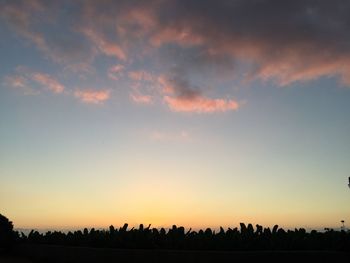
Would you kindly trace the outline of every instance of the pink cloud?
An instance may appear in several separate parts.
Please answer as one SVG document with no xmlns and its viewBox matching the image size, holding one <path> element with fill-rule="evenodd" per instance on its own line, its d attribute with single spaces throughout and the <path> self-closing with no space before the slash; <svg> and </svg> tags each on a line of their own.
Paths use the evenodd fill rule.
<svg viewBox="0 0 350 263">
<path fill-rule="evenodd" d="M 44 1 L 31 0 L 29 1 L 11 1 L 4 5 L 0 5 L 0 18 L 4 18 L 4 20 L 15 33 L 24 39 L 32 43 L 39 51 L 43 53 L 45 57 L 50 59 L 56 63 L 63 64 L 68 71 L 81 72 L 86 72 L 90 73 L 92 69 L 91 63 L 96 53 L 80 38 L 71 35 L 71 28 L 63 28 L 63 30 L 67 30 L 67 33 L 55 34 L 54 38 L 52 38 L 52 34 L 48 34 L 43 31 L 42 25 L 53 25 L 58 16 L 55 13 L 56 8 L 53 7 L 57 4 L 48 4 Z"/>
<path fill-rule="evenodd" d="M 95 55 L 104 54 L 125 61 L 130 57 L 130 61 L 135 60 L 146 54 L 157 55 L 158 48 L 167 44 L 175 44 L 179 50 L 186 48 L 191 62 L 180 62 L 183 69 L 188 72 L 204 64 L 218 68 L 218 56 L 234 62 L 238 65 L 243 62 L 243 73 L 246 79 L 272 80 L 283 86 L 299 81 L 307 81 L 326 76 L 335 76 L 344 84 L 350 86 L 350 54 L 346 34 L 348 26 L 346 13 L 348 6 L 344 5 L 344 12 L 339 12 L 337 5 L 315 5 L 314 3 L 302 4 L 298 2 L 291 4 L 298 12 L 293 12 L 284 6 L 277 6 L 269 1 L 263 4 L 259 2 L 241 1 L 233 5 L 223 1 L 216 3 L 205 2 L 206 8 L 201 8 L 196 4 L 179 1 L 152 1 L 148 3 L 141 2 L 107 1 L 100 2 L 84 1 L 76 5 L 76 16 L 73 24 L 67 27 L 62 37 L 48 33 L 59 19 L 66 19 L 55 12 L 62 3 L 51 6 L 44 1 L 8 1 L 1 5 L 0 15 L 17 34 L 28 40 L 53 61 L 65 64 L 69 63 L 69 69 L 88 72 Z M 174 56 L 169 63 L 177 64 L 177 51 Z M 266 6 L 261 12 L 255 13 L 261 5 Z M 89 41 L 75 34 L 83 33 Z M 134 74 L 130 73 L 131 78 L 142 78 Z M 269 13 L 277 8 L 280 12 Z M 317 16 L 319 23 L 312 22 Z M 116 72 L 110 76 L 118 78 Z M 280 23 L 282 16 L 285 23 Z M 321 20 L 326 14 L 330 16 Z M 232 75 L 241 71 L 235 70 Z M 222 63 L 222 68 L 228 64 Z"/>
<path fill-rule="evenodd" d="M 96 104 L 102 103 L 110 98 L 110 90 L 93 90 L 89 89 L 87 90 L 78 90 L 74 92 L 74 96 L 82 101 L 82 102 Z"/>
<path fill-rule="evenodd" d="M 41 90 L 45 89 L 53 92 L 57 94 L 64 94 L 69 96 L 73 96 L 85 103 L 99 104 L 109 99 L 111 94 L 111 90 L 107 89 L 100 90 L 88 89 L 78 89 L 73 92 L 68 90 L 65 93 L 66 87 L 62 84 L 51 75 L 39 72 L 34 72 L 27 68 L 22 66 L 16 67 L 17 74 L 5 77 L 5 84 L 10 86 L 22 90 L 26 94 L 38 94 Z M 35 83 L 41 84 L 36 87 Z"/>
<path fill-rule="evenodd" d="M 31 25 L 31 11 L 42 11 L 41 7 L 39 6 L 39 2 L 33 1 L 32 5 L 30 1 L 26 1 L 21 3 L 23 4 L 18 6 L 14 4 L 2 6 L 0 12 L 0 16 L 4 18 L 7 23 L 12 26 L 13 29 L 20 35 L 34 43 L 38 48 L 44 51 L 48 50 L 47 44 L 43 35 L 36 31 L 32 30 Z"/>
<path fill-rule="evenodd" d="M 326 76 L 334 76 L 339 78 L 343 84 L 350 86 L 350 69 L 349 50 L 346 37 L 343 33 L 347 31 L 346 15 L 335 12 L 336 5 L 315 6 L 310 4 L 314 17 L 321 16 L 331 8 L 330 19 L 319 19 L 320 23 L 314 24 L 310 22 L 312 17 L 305 5 L 298 2 L 291 5 L 299 11 L 299 17 L 284 6 L 276 6 L 270 2 L 264 3 L 264 11 L 253 16 L 260 6 L 259 2 L 242 1 L 234 5 L 229 4 L 224 1 L 216 3 L 206 3 L 206 10 L 195 4 L 189 4 L 178 1 L 155 1 L 150 3 L 122 4 L 107 2 L 103 5 L 106 10 L 114 10 L 105 14 L 100 12 L 99 4 L 91 2 L 87 4 L 89 12 L 86 18 L 86 22 L 95 19 L 94 34 L 88 33 L 93 42 L 103 50 L 104 42 L 110 43 L 101 37 L 106 28 L 115 30 L 118 46 L 122 42 L 124 48 L 134 45 L 139 48 L 141 43 L 141 53 L 149 49 L 157 50 L 161 46 L 168 44 L 176 44 L 178 49 L 191 47 L 190 56 L 194 55 L 190 63 L 181 62 L 185 65 L 180 65 L 184 71 L 191 71 L 198 66 L 211 68 L 226 67 L 228 61 L 238 65 L 243 62 L 243 73 L 245 80 L 271 80 L 283 86 L 299 81 L 307 81 Z M 283 16 L 278 15 L 268 12 L 277 7 Z M 132 79 L 141 79 L 140 75 L 130 74 Z M 174 57 L 169 63 L 176 63 L 178 58 Z M 161 15 L 169 10 L 171 15 Z M 281 17 L 285 18 L 285 23 L 280 23 Z M 314 34 L 304 34 L 308 30 Z M 236 75 L 236 70 L 229 75 Z M 287 29 L 289 34 L 285 35 Z M 220 61 L 218 58 L 225 58 Z"/>
<path fill-rule="evenodd" d="M 128 72 L 128 75 L 130 79 L 137 81 L 143 81 L 141 80 L 148 81 L 152 81 L 154 78 L 152 74 L 146 71 L 142 70 L 138 71 L 132 71 Z"/>
<path fill-rule="evenodd" d="M 48 89 L 55 93 L 61 93 L 64 91 L 65 87 L 55 79 L 49 75 L 48 74 L 40 73 L 36 72 L 38 73 L 33 73 L 31 76 L 33 80 L 40 84 L 44 86 Z"/>
<path fill-rule="evenodd" d="M 9 85 L 15 88 L 23 88 L 27 87 L 28 83 L 27 84 L 27 79 L 22 76 L 16 75 L 12 75 L 14 76 L 8 76 L 5 78 L 5 82 Z"/>
<path fill-rule="evenodd" d="M 136 6 L 129 9 L 119 15 L 117 19 L 117 32 L 123 37 L 129 36 L 135 37 L 139 37 L 137 38 L 143 37 L 156 28 L 157 24 L 155 17 L 154 10 L 153 6 L 147 6 L 140 7 Z"/>
<path fill-rule="evenodd" d="M 306 58 L 308 55 L 308 60 L 304 61 L 300 58 L 289 56 L 287 56 L 282 59 L 271 60 L 265 63 L 257 70 L 253 76 L 253 78 L 259 78 L 263 80 L 267 80 L 272 79 L 277 81 L 280 86 L 286 86 L 297 81 L 303 81 L 303 82 L 317 79 L 323 76 L 340 76 L 341 83 L 350 87 L 350 80 L 349 76 L 350 70 L 350 59 L 342 56 L 340 57 L 330 57 L 326 58 L 321 56 L 313 57 L 309 54 L 305 54 Z"/>
<path fill-rule="evenodd" d="M 159 28 L 157 32 L 150 39 L 150 43 L 155 46 L 158 47 L 164 44 L 171 43 L 176 43 L 182 46 L 192 46 L 199 45 L 203 44 L 205 39 L 200 35 L 195 33 L 189 28 L 188 28 L 166 27 L 168 28 Z"/>
<path fill-rule="evenodd" d="M 161 92 L 161 93 L 168 94 L 174 94 L 176 89 L 171 81 L 169 81 L 168 77 L 164 75 L 160 75 L 157 79 L 158 82 L 160 86 Z"/>
<path fill-rule="evenodd" d="M 281 86 L 285 86 L 298 81 L 308 81 L 324 77 L 338 77 L 344 85 L 350 86 L 350 59 L 348 46 L 344 45 L 345 41 L 343 32 L 347 30 L 347 24 L 343 22 L 345 18 L 344 14 L 323 20 L 318 25 L 312 24 L 315 28 L 311 28 L 309 21 L 310 15 L 300 3 L 295 3 L 295 7 L 300 9 L 300 16 L 296 19 L 293 13 L 281 6 L 281 10 L 286 16 L 286 24 L 281 26 L 279 22 L 280 17 L 272 14 L 262 19 L 263 16 L 259 16 L 255 19 L 243 19 L 242 15 L 232 16 L 231 12 L 246 13 L 249 17 L 250 12 L 254 13 L 256 3 L 243 2 L 236 5 L 227 5 L 223 3 L 212 4 L 213 12 L 205 12 L 191 5 L 187 7 L 192 10 L 191 15 L 183 10 L 186 5 L 179 2 L 168 5 L 164 3 L 165 8 L 171 8 L 179 12 L 174 11 L 174 16 L 158 16 L 162 11 L 162 3 L 154 4 L 153 12 L 146 12 L 150 26 L 146 27 L 145 33 L 149 38 L 149 42 L 154 48 L 171 43 L 183 47 L 191 46 L 205 58 L 206 63 L 217 66 L 217 61 L 213 60 L 218 56 L 224 57 L 236 61 L 243 61 L 246 79 L 273 80 Z M 324 14 L 323 6 L 313 9 L 315 16 Z M 301 28 L 302 24 L 315 35 L 306 33 Z M 286 37 L 284 25 L 292 31 Z M 190 63 L 190 68 L 196 65 Z M 273 3 L 266 3 L 267 7 Z M 328 8 L 335 8 L 333 5 Z"/>
<path fill-rule="evenodd" d="M 153 99 L 152 96 L 148 95 L 144 95 L 131 93 L 130 96 L 131 100 L 136 103 L 139 104 L 151 104 L 153 103 Z"/>
<path fill-rule="evenodd" d="M 205 97 L 199 89 L 190 85 L 189 81 L 185 77 L 178 74 L 174 74 L 176 75 L 170 76 L 162 75 L 157 78 L 160 88 L 160 93 L 163 94 L 163 100 L 172 111 L 179 112 L 211 113 L 214 112 L 224 112 L 228 111 L 237 110 L 240 106 L 238 102 L 234 100 L 230 99 L 223 99 L 219 98 L 215 99 Z"/>
<path fill-rule="evenodd" d="M 207 98 L 202 96 L 197 96 L 193 98 L 186 98 L 176 97 L 164 96 L 164 101 L 169 107 L 172 111 L 179 112 L 188 112 L 205 113 L 220 112 L 224 112 L 233 110 L 237 110 L 239 107 L 239 103 L 234 100 L 214 99 Z"/>
<path fill-rule="evenodd" d="M 118 80 L 123 74 L 125 67 L 123 65 L 119 64 L 117 65 L 115 65 L 109 68 L 108 73 L 108 77 L 114 80 Z"/>
<path fill-rule="evenodd" d="M 26 94 L 38 94 L 43 90 L 47 90 L 57 94 L 63 93 L 65 90 L 65 86 L 52 76 L 48 74 L 40 72 L 34 72 L 30 69 L 26 67 L 22 66 L 18 66 L 16 69 L 16 74 L 7 76 L 5 78 L 5 83 L 12 87 L 20 89 Z"/>
<path fill-rule="evenodd" d="M 128 76 L 132 81 L 130 85 L 132 91 L 130 94 L 130 99 L 134 102 L 138 104 L 153 104 L 155 98 L 159 95 L 157 91 L 158 91 L 157 87 L 157 78 L 151 73 L 147 71 L 143 70 L 138 70 L 140 71 L 132 71 L 128 72 Z"/>
<path fill-rule="evenodd" d="M 127 57 L 120 45 L 109 40 L 101 34 L 95 30 L 91 28 L 82 28 L 81 31 L 88 39 L 90 39 L 99 50 L 99 51 L 108 56 L 113 56 L 118 58 L 122 60 L 126 60 Z"/>
<path fill-rule="evenodd" d="M 33 95 L 41 93 L 39 92 L 41 91 L 37 89 L 33 89 L 29 84 L 29 78 L 28 80 L 25 76 L 17 75 L 8 75 L 10 76 L 5 76 L 4 80 L 4 84 L 7 86 L 11 87 L 18 90 L 24 95 Z"/>
</svg>

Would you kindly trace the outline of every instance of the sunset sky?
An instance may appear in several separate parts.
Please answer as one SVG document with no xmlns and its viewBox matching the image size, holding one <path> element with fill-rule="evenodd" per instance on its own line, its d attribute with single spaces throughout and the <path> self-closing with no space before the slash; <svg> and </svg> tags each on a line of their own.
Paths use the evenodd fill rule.
<svg viewBox="0 0 350 263">
<path fill-rule="evenodd" d="M 193 228 L 237 226 L 241 222 L 266 225 L 278 224 L 285 228 L 304 227 L 311 228 L 340 227 L 340 219 L 350 226 L 350 190 L 347 186 L 350 164 L 350 1 L 211 1 L 207 0 L 95 1 L 79 1 L 0 0 L 0 213 L 6 215 L 17 228 L 66 228 L 119 226 L 127 222 L 132 226 L 141 223 L 167 227 L 175 224 Z"/>
</svg>

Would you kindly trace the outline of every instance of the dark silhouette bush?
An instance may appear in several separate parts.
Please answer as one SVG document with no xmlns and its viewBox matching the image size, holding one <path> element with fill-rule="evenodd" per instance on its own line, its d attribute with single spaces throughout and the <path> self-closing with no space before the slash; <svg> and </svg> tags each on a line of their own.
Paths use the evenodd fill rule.
<svg viewBox="0 0 350 263">
<path fill-rule="evenodd" d="M 149 224 L 146 228 L 142 223 L 137 230 L 137 228 L 128 229 L 128 223 L 118 229 L 111 225 L 108 230 L 85 229 L 66 233 L 59 231 L 49 231 L 45 233 L 41 233 L 33 230 L 26 236 L 23 232 L 20 237 L 18 233 L 13 231 L 13 224 L 4 216 L 0 214 L 0 248 L 5 249 L 9 249 L 18 241 L 23 243 L 36 244 L 47 244 L 69 246 L 102 247 L 136 249 L 169 249 L 192 250 L 226 250 L 230 251 L 235 250 L 322 250 L 345 251 L 350 252 L 350 232 L 340 231 L 335 231 L 332 229 L 325 229 L 325 232 L 320 232 L 313 230 L 309 233 L 303 228 L 285 231 L 276 224 L 272 229 L 256 225 L 255 230 L 252 224 L 245 225 L 244 223 L 240 223 L 240 230 L 237 228 L 229 228 L 225 231 L 221 226 L 217 233 L 209 228 L 204 230 L 194 231 L 190 229 L 186 232 L 184 227 L 178 227 L 174 224 L 169 230 L 153 228 Z"/>
<path fill-rule="evenodd" d="M 119 229 L 112 226 L 107 230 L 86 229 L 73 232 L 64 233 L 59 231 L 49 232 L 44 234 L 36 231 L 31 231 L 28 236 L 22 234 L 21 240 L 24 242 L 38 244 L 48 244 L 70 246 L 107 247 L 116 248 L 139 249 L 169 249 L 192 250 L 225 250 L 229 251 L 242 250 L 319 250 L 347 251 L 350 252 L 350 232 L 340 231 L 336 231 L 329 229 L 324 232 L 318 232 L 314 230 L 309 233 L 303 228 L 286 231 L 276 225 L 271 229 L 263 227 L 257 224 L 255 230 L 253 225 L 241 223 L 239 231 L 237 228 L 229 228 L 225 231 L 221 226 L 217 233 L 208 227 L 206 230 L 193 231 L 190 229 L 186 232 L 184 227 L 178 227 L 174 225 L 169 230 L 152 228 L 150 224 L 147 228 L 142 223 L 138 229 L 134 228 L 128 229 L 128 223 Z"/>
<path fill-rule="evenodd" d="M 13 223 L 6 217 L 1 214 L 0 215 L 0 248 L 4 248 L 7 249 L 11 248 L 15 240 L 15 234 L 13 230 Z"/>
</svg>

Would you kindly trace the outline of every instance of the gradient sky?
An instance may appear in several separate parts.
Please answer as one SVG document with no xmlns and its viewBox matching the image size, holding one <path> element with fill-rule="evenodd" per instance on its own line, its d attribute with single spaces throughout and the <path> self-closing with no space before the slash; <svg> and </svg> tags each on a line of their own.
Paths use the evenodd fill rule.
<svg viewBox="0 0 350 263">
<path fill-rule="evenodd" d="M 0 212 L 10 218 L 17 228 L 61 228 L 118 226 L 126 222 L 132 225 L 141 223 L 167 227 L 173 224 L 196 228 L 204 227 L 237 226 L 240 222 L 308 228 L 340 227 L 340 219 L 350 223 L 350 191 L 347 186 L 350 164 L 350 1 L 175 1 L 44 1 L 34 0 L 12 1 L 0 0 Z"/>
</svg>

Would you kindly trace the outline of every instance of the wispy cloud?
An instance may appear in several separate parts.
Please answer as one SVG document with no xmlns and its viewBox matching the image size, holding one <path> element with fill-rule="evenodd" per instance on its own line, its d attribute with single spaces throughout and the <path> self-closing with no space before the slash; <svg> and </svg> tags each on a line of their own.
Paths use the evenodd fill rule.
<svg viewBox="0 0 350 263">
<path fill-rule="evenodd" d="M 199 67 L 204 71 L 204 67 L 226 67 L 230 64 L 230 60 L 236 65 L 243 61 L 244 80 L 275 81 L 280 87 L 299 81 L 308 81 L 327 76 L 334 76 L 339 78 L 343 84 L 350 86 L 350 48 L 348 38 L 344 33 L 349 30 L 347 19 L 350 8 L 350 4 L 344 1 L 331 2 L 327 1 L 310 2 L 296 1 L 290 1 L 283 3 L 272 1 L 248 1 L 238 0 L 233 4 L 226 1 L 191 1 L 184 3 L 178 0 L 169 1 L 152 1 L 146 4 L 142 3 L 108 3 L 98 7 L 92 2 L 88 2 L 89 18 L 96 17 L 100 24 L 99 32 L 117 24 L 117 40 L 127 43 L 141 41 L 144 47 L 148 49 L 147 43 L 155 49 L 159 49 L 170 44 L 177 46 L 178 52 L 174 51 L 169 57 L 168 63 L 175 63 L 189 71 Z M 189 60 L 182 59 L 182 52 L 188 52 Z M 238 71 L 231 71 L 231 75 L 236 75 Z M 105 10 L 102 18 L 101 8 Z M 107 10 L 118 10 L 113 13 Z"/>
<path fill-rule="evenodd" d="M 125 67 L 123 65 L 119 64 L 113 66 L 108 69 L 108 77 L 111 79 L 115 80 L 119 80 L 123 75 Z"/>
<path fill-rule="evenodd" d="M 181 28 L 169 26 L 170 27 L 160 28 L 157 33 L 153 35 L 150 39 L 150 43 L 155 46 L 158 47 L 165 44 L 172 43 L 176 43 L 184 47 L 187 47 L 199 45 L 203 44 L 204 40 L 203 36 L 198 35 L 189 28 L 185 27 Z"/>
<path fill-rule="evenodd" d="M 99 104 L 102 103 L 110 98 L 111 92 L 110 90 L 98 90 L 88 89 L 84 90 L 80 89 L 74 92 L 74 96 L 80 100 L 85 103 Z"/>
<path fill-rule="evenodd" d="M 21 2 L 13 3 L 6 5 L 1 5 L 0 12 L 0 16 L 20 35 L 34 43 L 38 48 L 44 51 L 48 50 L 47 44 L 43 35 L 37 31 L 32 29 L 32 14 L 36 12 L 40 12 L 43 10 L 43 6 L 37 1 L 32 1 L 38 4 L 35 5 L 31 4 L 30 1 Z"/>
<path fill-rule="evenodd" d="M 121 60 L 126 60 L 127 56 L 125 52 L 120 45 L 119 45 L 115 42 L 109 40 L 104 36 L 100 33 L 96 31 L 92 28 L 84 28 L 80 29 L 83 34 L 95 44 L 99 51 L 108 56 L 116 57 L 117 58 Z"/>
<path fill-rule="evenodd" d="M 5 86 L 13 88 L 19 90 L 21 94 L 26 95 L 34 95 L 40 93 L 39 89 L 35 89 L 29 84 L 29 80 L 23 76 L 16 74 L 12 74 L 14 75 L 9 75 L 4 77 L 4 81 L 3 82 Z"/>
<path fill-rule="evenodd" d="M 282 4 L 274 1 L 237 1 L 233 4 L 226 1 L 209 1 L 193 2 L 184 4 L 179 1 L 171 1 L 166 4 L 160 6 L 158 12 L 162 13 L 171 8 L 172 12 L 170 16 L 158 16 L 157 28 L 151 38 L 158 47 L 170 43 L 180 46 L 189 45 L 193 46 L 193 50 L 200 50 L 201 54 L 207 54 L 207 59 L 208 66 L 217 65 L 215 60 L 210 60 L 213 54 L 226 56 L 234 61 L 243 61 L 246 79 L 265 80 L 271 80 L 282 86 L 288 85 L 297 81 L 308 81 L 327 76 L 337 76 L 343 84 L 350 86 L 350 48 L 348 38 L 344 33 L 349 30 L 347 15 L 350 9 L 350 4 L 343 1 L 330 2 L 326 1 L 313 2 L 291 1 Z M 174 55 L 175 61 L 181 61 Z M 200 58 L 198 65 L 203 62 Z"/>
<path fill-rule="evenodd" d="M 131 101 L 137 104 L 150 105 L 154 103 L 159 96 L 157 78 L 151 73 L 145 70 L 138 70 L 134 71 L 129 71 L 127 75 L 131 82 L 130 87 L 132 91 L 130 93 L 130 97 Z"/>
<path fill-rule="evenodd" d="M 20 66 L 16 68 L 16 73 L 11 75 L 5 76 L 5 83 L 9 86 L 15 88 L 21 89 L 24 94 L 37 94 L 45 90 L 58 94 L 65 92 L 65 86 L 61 83 L 55 78 L 49 74 L 44 73 L 40 72 L 36 72 L 24 67 Z"/>
<path fill-rule="evenodd" d="M 137 71 L 129 71 L 128 73 L 128 77 L 133 80 L 138 81 L 153 81 L 154 77 L 152 74 L 144 70 L 141 70 Z"/>
<path fill-rule="evenodd" d="M 37 72 L 32 74 L 32 79 L 46 88 L 55 93 L 61 93 L 63 92 L 65 88 L 64 85 L 63 85 L 51 76 L 49 74 L 39 73 Z"/>
<path fill-rule="evenodd" d="M 5 77 L 5 82 L 11 86 L 11 87 L 18 88 L 24 88 L 28 86 L 27 80 L 22 76 L 16 75 L 11 75 L 13 76 L 9 76 Z"/>
<path fill-rule="evenodd" d="M 170 109 L 176 112 L 190 112 L 203 113 L 222 112 L 236 110 L 239 108 L 239 104 L 235 100 L 213 99 L 208 98 L 200 96 L 195 97 L 190 99 L 178 97 L 176 98 L 165 96 L 164 99 L 165 103 L 169 106 Z"/>
<path fill-rule="evenodd" d="M 172 111 L 179 112 L 188 112 L 203 113 L 222 112 L 236 110 L 239 108 L 239 103 L 232 99 L 224 99 L 220 98 L 212 99 L 204 96 L 199 88 L 191 86 L 188 80 L 176 74 L 173 77 L 161 76 L 157 79 L 160 83 L 162 88 L 162 92 L 165 94 L 163 98 L 164 101 Z"/>
<path fill-rule="evenodd" d="M 179 0 L 161 1 L 82 1 L 73 5 L 66 4 L 65 8 L 71 12 L 57 12 L 63 4 L 59 1 L 52 5 L 44 1 L 7 1 L 0 3 L 0 16 L 14 33 L 31 43 L 47 58 L 70 70 L 89 72 L 99 56 L 109 63 L 104 68 L 108 78 L 118 81 L 130 82 L 128 94 L 132 102 L 147 104 L 163 102 L 173 111 L 203 113 L 233 111 L 240 107 L 240 103 L 230 95 L 223 97 L 219 87 L 213 87 L 209 95 L 203 83 L 212 79 L 207 74 L 211 69 L 216 69 L 213 79 L 220 79 L 223 73 L 241 81 L 272 82 L 279 86 L 286 86 L 298 82 L 306 82 L 325 77 L 335 77 L 342 85 L 350 86 L 350 48 L 348 35 L 344 33 L 349 31 L 348 15 L 350 11 L 350 3 L 343 1 L 289 1 L 283 3 L 274 1 L 217 1 L 197 0 L 184 2 Z M 57 94 L 64 93 L 65 87 L 53 75 L 33 74 L 7 80 L 10 85 L 18 88 L 29 87 L 34 82 Z M 79 90 L 70 94 L 86 102 L 99 103 L 110 98 L 108 92 Z M 175 67 L 181 69 L 182 73 L 174 76 L 168 73 Z M 103 64 L 100 59 L 97 65 Z"/>
<path fill-rule="evenodd" d="M 58 34 L 47 34 L 52 30 L 45 30 L 44 25 L 52 26 L 59 22 L 54 19 L 65 19 L 56 15 L 57 5 L 60 3 L 49 4 L 44 1 L 34 1 L 12 1 L 4 4 L 0 3 L 0 16 L 9 26 L 15 33 L 36 46 L 37 49 L 47 58 L 57 63 L 62 64 L 65 68 L 75 72 L 91 72 L 92 68 L 91 64 L 95 56 L 95 52 L 86 41 L 76 35 L 76 32 L 70 27 L 60 27 L 60 30 L 65 31 Z"/>
<path fill-rule="evenodd" d="M 151 104 L 153 103 L 153 99 L 151 95 L 146 95 L 131 93 L 130 96 L 131 100 L 136 103 L 139 104 L 147 104 L 145 105 Z"/>
<path fill-rule="evenodd" d="M 16 74 L 6 76 L 4 79 L 4 83 L 8 86 L 22 90 L 24 94 L 37 94 L 42 92 L 46 90 L 51 92 L 55 94 L 63 94 L 67 96 L 73 96 L 81 101 L 85 103 L 100 104 L 110 99 L 111 93 L 111 89 L 90 89 L 92 88 L 84 89 L 79 88 L 75 90 L 67 89 L 64 84 L 63 84 L 51 75 L 46 73 L 34 71 L 30 69 L 25 67 L 19 66 L 16 70 Z"/>
</svg>

